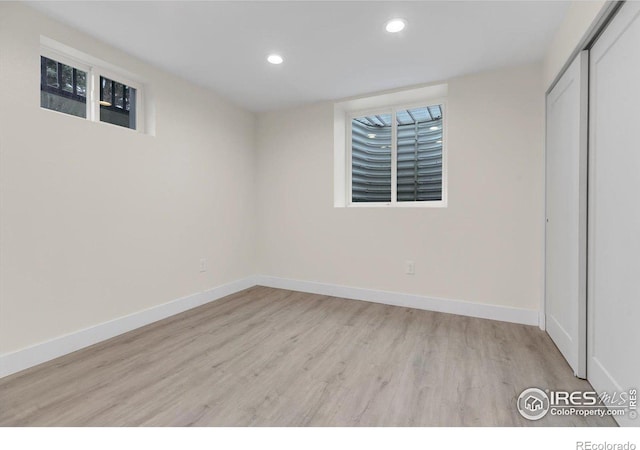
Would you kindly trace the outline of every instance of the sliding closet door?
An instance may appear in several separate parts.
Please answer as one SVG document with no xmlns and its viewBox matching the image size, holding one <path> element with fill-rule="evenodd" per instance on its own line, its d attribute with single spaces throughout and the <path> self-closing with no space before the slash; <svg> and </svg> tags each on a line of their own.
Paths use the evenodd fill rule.
<svg viewBox="0 0 640 450">
<path fill-rule="evenodd" d="M 640 2 L 626 2 L 593 46 L 590 58 L 589 204 L 588 365 L 588 378 L 596 390 L 609 392 L 640 388 L 640 270 Z M 640 419 L 631 420 L 627 416 L 618 420 L 622 424 L 640 426 Z"/>
<path fill-rule="evenodd" d="M 546 250 L 545 295 L 546 329 L 578 377 L 586 378 L 586 259 L 587 137 L 588 51 L 580 53 L 547 97 L 546 186 Z"/>
</svg>

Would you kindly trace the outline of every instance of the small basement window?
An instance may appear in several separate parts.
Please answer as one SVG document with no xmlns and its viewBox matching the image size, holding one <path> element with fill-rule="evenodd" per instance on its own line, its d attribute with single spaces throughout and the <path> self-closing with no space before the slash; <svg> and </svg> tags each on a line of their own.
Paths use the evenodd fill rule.
<svg viewBox="0 0 640 450">
<path fill-rule="evenodd" d="M 334 207 L 391 207 L 446 208 L 448 204 L 447 171 L 447 108 L 448 84 L 434 84 L 421 87 L 360 97 L 337 102 L 333 104 L 334 170 L 333 178 L 334 192 Z"/>
<path fill-rule="evenodd" d="M 42 36 L 41 37 L 41 107 L 47 109 L 87 119 L 91 121 L 107 123 L 129 129 L 142 131 L 144 122 L 142 94 L 144 85 L 136 81 L 136 76 L 105 62 Z"/>
<path fill-rule="evenodd" d="M 350 163 L 350 205 L 367 204 L 396 205 L 401 203 L 407 205 L 419 202 L 429 202 L 437 204 L 443 203 L 443 194 L 444 166 L 443 162 L 444 136 L 444 104 L 439 104 L 407 108 L 401 107 L 363 113 L 354 113 L 349 116 L 350 143 L 348 156 Z"/>
</svg>

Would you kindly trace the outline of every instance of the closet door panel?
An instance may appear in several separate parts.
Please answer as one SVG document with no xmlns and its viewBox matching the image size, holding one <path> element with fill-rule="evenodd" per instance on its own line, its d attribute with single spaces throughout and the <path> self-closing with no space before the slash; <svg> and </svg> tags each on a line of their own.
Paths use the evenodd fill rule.
<svg viewBox="0 0 640 450">
<path fill-rule="evenodd" d="M 587 168 L 587 138 L 588 52 L 581 52 L 547 96 L 546 131 L 546 201 L 545 298 L 546 330 L 578 377 L 586 378 L 586 190 Z"/>
<path fill-rule="evenodd" d="M 591 49 L 590 61 L 589 207 L 588 308 L 588 377 L 596 390 L 609 392 L 640 388 L 640 280 L 640 3 L 626 2 Z M 623 425 L 640 425 L 640 419 L 631 420 L 628 415 L 617 419 Z"/>
</svg>

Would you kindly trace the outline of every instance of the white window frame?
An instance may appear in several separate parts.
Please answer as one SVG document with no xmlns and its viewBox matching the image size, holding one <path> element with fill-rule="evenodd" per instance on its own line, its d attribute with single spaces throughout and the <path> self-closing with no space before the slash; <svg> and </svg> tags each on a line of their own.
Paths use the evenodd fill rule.
<svg viewBox="0 0 640 450">
<path fill-rule="evenodd" d="M 447 147 L 448 140 L 447 111 L 446 99 L 430 99 L 430 100 L 407 104 L 353 111 L 346 113 L 345 125 L 346 171 L 346 206 L 360 208 L 365 207 L 415 207 L 440 208 L 447 207 L 447 188 L 448 184 L 447 163 L 448 152 Z M 442 200 L 405 201 L 397 202 L 397 124 L 396 115 L 397 111 L 425 107 L 430 106 L 440 106 L 442 111 Z M 392 129 L 391 138 L 391 202 L 353 202 L 352 174 L 353 170 L 352 161 L 352 120 L 358 117 L 391 114 Z"/>
<path fill-rule="evenodd" d="M 81 117 L 42 107 L 40 108 L 42 109 L 67 116 L 75 117 L 84 120 L 91 119 L 91 101 L 90 101 L 92 89 L 91 82 L 91 66 L 83 62 L 50 48 L 41 46 L 40 56 L 48 58 L 55 61 L 72 67 L 79 70 L 86 72 L 86 80 L 87 84 L 86 89 L 86 117 Z"/>
<path fill-rule="evenodd" d="M 92 115 L 93 121 L 128 130 L 144 133 L 144 90 L 142 85 L 113 71 L 99 67 L 93 67 L 91 77 Z M 100 110 L 99 106 L 100 92 L 100 76 L 125 85 L 136 90 L 135 111 L 136 128 L 132 129 L 100 120 Z"/>
<path fill-rule="evenodd" d="M 41 35 L 40 56 L 52 59 L 60 63 L 68 65 L 87 73 L 87 100 L 86 105 L 87 109 L 86 118 L 76 116 L 45 108 L 40 108 L 51 112 L 107 125 L 132 132 L 145 133 L 145 100 L 144 96 L 145 84 L 140 78 L 131 73 L 60 43 Z M 136 89 L 135 112 L 136 128 L 134 129 L 106 122 L 101 121 L 99 104 L 100 92 L 100 77 L 104 77 Z"/>
</svg>

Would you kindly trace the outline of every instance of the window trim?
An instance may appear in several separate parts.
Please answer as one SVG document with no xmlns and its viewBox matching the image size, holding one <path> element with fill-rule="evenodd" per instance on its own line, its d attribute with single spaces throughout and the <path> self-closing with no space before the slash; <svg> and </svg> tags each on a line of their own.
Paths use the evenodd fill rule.
<svg viewBox="0 0 640 450">
<path fill-rule="evenodd" d="M 347 111 L 345 115 L 346 183 L 346 207 L 364 208 L 371 207 L 375 208 L 388 207 L 446 208 L 448 204 L 448 166 L 447 162 L 448 156 L 448 123 L 447 102 L 446 98 L 434 98 L 413 103 L 405 103 L 398 105 Z M 442 125 L 443 129 L 442 148 L 442 200 L 409 201 L 397 202 L 397 128 L 396 111 L 431 106 L 440 106 L 442 111 Z M 388 114 L 392 114 L 391 155 L 391 202 L 353 202 L 352 169 L 352 120 L 360 116 Z"/>
<path fill-rule="evenodd" d="M 145 107 L 145 83 L 132 73 L 74 49 L 44 36 L 40 36 L 40 57 L 45 57 L 81 70 L 87 73 L 86 101 L 87 111 L 86 118 L 75 116 L 61 112 L 41 107 L 40 109 L 67 116 L 76 117 L 80 119 L 103 124 L 137 133 L 146 134 Z M 126 85 L 136 90 L 136 105 L 135 116 L 136 128 L 134 129 L 107 122 L 100 121 L 100 107 L 99 103 L 100 91 L 99 81 L 101 76 Z"/>
</svg>

